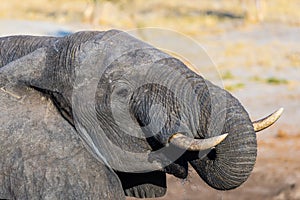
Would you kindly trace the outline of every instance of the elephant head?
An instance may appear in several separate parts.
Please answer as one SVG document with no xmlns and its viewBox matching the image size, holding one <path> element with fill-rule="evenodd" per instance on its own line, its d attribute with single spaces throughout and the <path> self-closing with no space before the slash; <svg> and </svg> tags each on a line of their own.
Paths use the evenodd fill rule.
<svg viewBox="0 0 300 200">
<path fill-rule="evenodd" d="M 188 68 L 179 60 L 123 32 L 112 30 L 105 32 L 80 32 L 62 38 L 19 36 L 2 39 L 2 46 L 12 46 L 6 51 L 1 49 L 1 75 L 10 82 L 22 84 L 35 89 L 50 97 L 62 115 L 77 132 L 88 150 L 100 161 L 115 171 L 122 184 L 127 196 L 148 197 L 162 196 L 166 191 L 165 172 L 180 178 L 187 178 L 189 162 L 202 179 L 213 188 L 221 190 L 229 190 L 237 187 L 247 180 L 254 166 L 257 153 L 256 133 L 274 123 L 282 113 L 282 109 L 261 120 L 255 122 L 251 121 L 247 112 L 238 100 L 229 93 L 208 81 Z M 17 50 L 18 54 L 13 51 L 14 46 Z"/>
</svg>

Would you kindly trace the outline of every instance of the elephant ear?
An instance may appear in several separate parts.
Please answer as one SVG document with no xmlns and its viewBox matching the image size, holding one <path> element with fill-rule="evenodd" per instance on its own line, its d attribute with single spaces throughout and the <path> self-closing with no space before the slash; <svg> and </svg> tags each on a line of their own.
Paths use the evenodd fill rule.
<svg viewBox="0 0 300 200">
<path fill-rule="evenodd" d="M 33 52 L 26 55 L 9 63 L 1 68 L 0 69 L 1 85 L 4 84 L 21 84 L 29 86 L 33 86 L 38 85 L 37 81 L 41 76 L 46 66 L 45 64 L 46 62 L 46 48 L 39 48 Z"/>
<path fill-rule="evenodd" d="M 160 171 L 151 171 L 153 172 L 139 173 L 138 173 L 116 172 L 118 176 L 121 181 L 124 192 L 126 196 L 134 197 L 139 198 L 152 198 L 161 197 L 165 195 L 167 189 L 166 182 L 166 175 L 164 172 Z"/>
</svg>

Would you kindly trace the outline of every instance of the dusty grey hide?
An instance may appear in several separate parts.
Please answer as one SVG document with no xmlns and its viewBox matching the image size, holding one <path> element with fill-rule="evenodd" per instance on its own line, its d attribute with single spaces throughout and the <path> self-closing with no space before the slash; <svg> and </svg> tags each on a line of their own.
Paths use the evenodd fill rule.
<svg viewBox="0 0 300 200">
<path fill-rule="evenodd" d="M 229 190 L 237 187 L 247 180 L 255 164 L 257 147 L 254 129 L 248 114 L 238 100 L 226 91 L 216 86 L 190 70 L 179 60 L 123 32 L 113 30 L 105 32 L 80 32 L 62 38 L 50 37 L 16 36 L 0 38 L 0 88 L 0 198 L 17 199 L 125 199 L 125 196 L 146 197 L 160 197 L 166 193 L 166 172 L 180 178 L 187 178 L 189 162 L 204 181 L 212 187 L 221 190 Z M 189 137 L 202 139 L 228 133 L 226 139 L 202 157 L 197 152 L 187 151 L 168 144 L 170 136 L 179 131 Z"/>
</svg>

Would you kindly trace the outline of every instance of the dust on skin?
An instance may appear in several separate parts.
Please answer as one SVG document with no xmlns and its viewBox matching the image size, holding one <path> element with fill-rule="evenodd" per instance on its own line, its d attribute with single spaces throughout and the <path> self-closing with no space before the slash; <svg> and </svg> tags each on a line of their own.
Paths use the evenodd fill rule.
<svg viewBox="0 0 300 200">
<path fill-rule="evenodd" d="M 261 0 L 264 17 L 263 22 L 258 23 L 244 19 L 220 19 L 212 15 L 197 15 L 198 11 L 212 10 L 217 11 L 221 8 L 225 11 L 241 14 L 244 5 L 233 0 L 213 2 L 205 1 L 201 4 L 196 4 L 192 1 L 182 1 L 178 0 L 166 1 L 160 1 L 156 0 L 145 3 L 140 0 L 134 0 L 137 4 L 123 7 L 123 10 L 112 2 L 105 1 L 97 8 L 101 11 L 92 24 L 77 24 L 82 22 L 89 23 L 85 18 L 93 1 L 79 0 L 29 0 L 21 4 L 19 0 L 3 1 L 0 8 L 0 20 L 44 20 L 59 23 L 59 27 L 68 27 L 74 31 L 81 29 L 96 29 L 101 30 L 113 28 L 118 28 L 124 30 L 152 26 L 170 28 L 189 35 L 198 41 L 205 49 L 216 65 L 221 75 L 228 73 L 232 75 L 223 82 L 242 103 L 254 120 L 281 107 L 285 108 L 284 114 L 278 122 L 269 129 L 258 134 L 258 151 L 257 162 L 251 175 L 245 183 L 235 190 L 223 192 L 214 190 L 205 184 L 190 167 L 189 177 L 183 181 L 168 175 L 168 193 L 160 200 L 177 199 L 259 199 L 266 200 L 300 199 L 300 129 L 298 124 L 300 119 L 299 101 L 300 95 L 300 36 L 299 19 L 298 0 L 285 1 L 281 0 L 274 0 L 271 5 L 267 1 Z M 9 29 L 16 33 L 28 33 L 45 34 L 45 32 L 36 32 L 42 28 L 40 23 L 37 29 L 25 22 L 25 26 L 11 21 L 0 23 L 0 34 L 5 35 Z M 267 81 L 272 79 L 277 81 L 278 85 Z M 136 11 L 132 19 L 133 7 Z M 130 2 L 125 0 L 115 1 L 116 2 Z M 44 29 L 49 33 L 48 25 Z M 114 17 L 110 16 L 113 9 Z M 102 19 L 95 21 L 98 16 Z M 12 29 L 7 25 L 14 25 Z M 57 7 L 57 1 L 61 6 Z"/>
</svg>

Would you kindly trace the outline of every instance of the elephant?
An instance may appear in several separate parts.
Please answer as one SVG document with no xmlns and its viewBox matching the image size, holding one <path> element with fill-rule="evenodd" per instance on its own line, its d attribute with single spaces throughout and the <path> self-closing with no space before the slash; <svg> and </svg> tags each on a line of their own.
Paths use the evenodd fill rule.
<svg viewBox="0 0 300 200">
<path fill-rule="evenodd" d="M 188 167 L 192 166 L 200 177 L 210 186 L 218 190 L 228 190 L 236 188 L 246 181 L 254 167 L 257 154 L 257 146 L 256 133 L 272 125 L 283 112 L 282 108 L 262 119 L 252 122 L 247 112 L 240 102 L 227 91 L 215 85 L 190 69 L 178 59 L 122 31 L 117 30 L 87 31 L 78 32 L 62 37 L 17 35 L 0 38 L 0 106 L 1 112 L 0 143 L 0 199 L 124 199 L 128 196 L 140 198 L 160 197 L 166 194 L 166 173 L 184 180 L 188 174 Z"/>
</svg>

